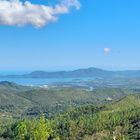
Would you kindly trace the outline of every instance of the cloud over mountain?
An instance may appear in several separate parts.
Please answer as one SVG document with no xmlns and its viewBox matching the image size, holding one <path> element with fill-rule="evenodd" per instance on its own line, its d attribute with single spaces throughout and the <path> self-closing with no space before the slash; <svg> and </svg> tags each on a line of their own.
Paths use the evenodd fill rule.
<svg viewBox="0 0 140 140">
<path fill-rule="evenodd" d="M 65 14 L 69 13 L 70 9 L 73 8 L 80 9 L 80 2 L 77 0 L 62 0 L 61 3 L 54 5 L 56 6 L 51 6 L 36 4 L 32 4 L 30 1 L 22 2 L 19 0 L 0 0 L 0 25 L 15 26 L 20 26 L 31 25 L 38 28 L 42 27 L 48 24 L 49 23 L 57 21 L 59 15 L 61 14 Z"/>
</svg>

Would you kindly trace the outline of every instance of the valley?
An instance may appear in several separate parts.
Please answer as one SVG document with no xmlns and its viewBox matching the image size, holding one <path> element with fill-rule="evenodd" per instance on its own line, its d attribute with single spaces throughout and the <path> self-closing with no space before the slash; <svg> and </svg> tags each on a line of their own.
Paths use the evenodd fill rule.
<svg viewBox="0 0 140 140">
<path fill-rule="evenodd" d="M 139 124 L 140 114 L 140 78 L 132 74 L 131 76 L 127 77 L 123 76 L 119 77 L 110 76 L 112 77 L 93 76 L 94 78 L 79 77 L 66 79 L 61 81 L 58 77 L 54 79 L 50 78 L 54 82 L 47 83 L 50 79 L 45 77 L 39 80 L 46 81 L 43 85 L 43 83 L 34 84 L 34 82 L 28 85 L 27 83 L 19 84 L 21 83 L 15 83 L 14 81 L 16 77 L 12 77 L 12 81 L 1 81 L 0 84 L 0 139 L 5 140 L 31 140 L 29 139 L 38 140 L 107 140 L 111 140 L 114 138 L 117 140 L 139 140 L 140 137 L 139 132 L 140 128 Z M 38 77 L 30 77 L 30 83 L 34 79 L 37 83 Z M 22 76 L 17 79 L 23 81 Z M 25 79 L 28 80 L 27 76 Z M 96 71 L 97 73 L 101 73 Z M 94 75 L 93 70 L 92 73 Z M 43 133 L 39 132 L 42 131 Z"/>
</svg>

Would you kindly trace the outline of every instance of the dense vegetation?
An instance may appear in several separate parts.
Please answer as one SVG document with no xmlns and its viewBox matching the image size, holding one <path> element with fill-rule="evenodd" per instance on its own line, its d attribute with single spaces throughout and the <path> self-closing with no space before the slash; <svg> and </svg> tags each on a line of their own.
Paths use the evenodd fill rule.
<svg viewBox="0 0 140 140">
<path fill-rule="evenodd" d="M 3 82 L 1 83 L 0 84 L 0 112 L 4 114 L 5 116 L 8 112 L 10 116 L 11 115 L 14 115 L 14 117 L 23 117 L 28 115 L 29 116 L 36 116 L 43 113 L 50 117 L 57 114 L 57 113 L 61 113 L 72 107 L 77 107 L 90 104 L 103 104 L 108 102 L 112 102 L 132 93 L 133 92 L 125 89 L 113 88 L 106 88 L 96 89 L 91 91 L 83 89 L 71 88 L 45 88 L 27 87 L 8 82 Z"/>
<path fill-rule="evenodd" d="M 132 90 L 116 88 L 102 88 L 98 89 L 90 90 L 75 88 L 40 88 L 32 87 L 20 86 L 14 83 L 6 82 L 2 82 L 0 85 L 0 140 L 16 140 L 58 140 L 110 140 L 114 139 L 119 140 L 140 140 L 140 102 L 139 89 Z"/>
<path fill-rule="evenodd" d="M 140 140 L 140 95 L 129 95 L 119 100 L 114 103 L 110 103 L 105 105 L 89 105 L 81 107 L 71 109 L 68 111 L 50 119 L 47 119 L 45 115 L 35 118 L 28 118 L 20 119 L 17 121 L 11 121 L 12 118 L 6 119 L 7 125 L 3 126 L 3 124 L 1 121 L 1 138 L 6 139 L 29 140 L 71 140 L 114 140 L 112 139 L 121 140 Z"/>
</svg>

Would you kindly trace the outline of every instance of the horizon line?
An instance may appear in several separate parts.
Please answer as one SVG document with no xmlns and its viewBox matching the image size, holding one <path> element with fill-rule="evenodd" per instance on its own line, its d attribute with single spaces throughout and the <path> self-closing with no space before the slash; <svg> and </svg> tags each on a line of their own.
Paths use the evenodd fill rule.
<svg viewBox="0 0 140 140">
<path fill-rule="evenodd" d="M 12 75 L 19 73 L 20 74 L 27 74 L 38 71 L 45 72 L 59 72 L 63 71 L 68 72 L 72 71 L 84 69 L 82 70 L 86 69 L 84 70 L 92 68 L 105 71 L 115 71 L 113 72 L 118 71 L 140 71 L 140 68 L 130 68 L 132 69 L 127 68 L 123 69 L 124 68 L 120 69 L 116 68 L 112 69 L 113 68 L 108 69 L 110 68 L 106 69 L 108 68 L 93 67 L 76 67 L 78 68 L 67 69 L 63 69 L 49 70 L 45 69 L 47 68 L 43 69 L 39 69 L 33 70 L 34 69 L 26 70 L 0 70 L 0 74 L 2 71 L 2 74 L 9 74 L 7 73 L 12 72 Z"/>
</svg>

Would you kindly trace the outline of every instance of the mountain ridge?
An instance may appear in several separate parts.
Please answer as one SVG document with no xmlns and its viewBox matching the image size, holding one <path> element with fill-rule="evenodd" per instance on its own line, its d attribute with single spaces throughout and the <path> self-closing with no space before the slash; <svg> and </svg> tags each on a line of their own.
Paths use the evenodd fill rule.
<svg viewBox="0 0 140 140">
<path fill-rule="evenodd" d="M 21 75 L 0 75 L 0 78 L 71 78 L 86 77 L 101 78 L 124 77 L 140 77 L 140 70 L 131 70 L 117 71 L 113 71 L 100 69 L 98 68 L 90 67 L 88 68 L 78 69 L 70 71 L 58 71 L 50 72 L 41 70 L 43 71 L 34 71 L 30 73 Z"/>
</svg>

